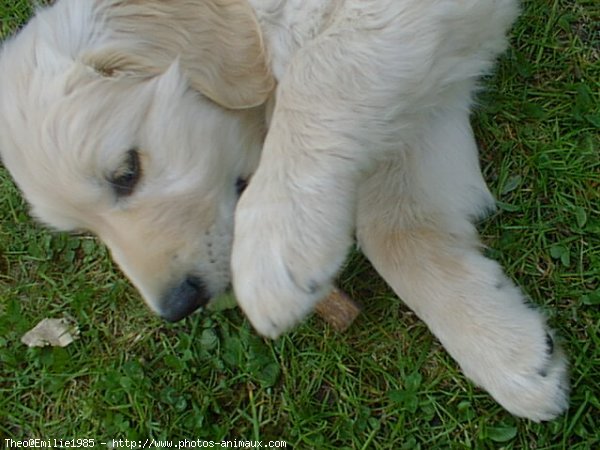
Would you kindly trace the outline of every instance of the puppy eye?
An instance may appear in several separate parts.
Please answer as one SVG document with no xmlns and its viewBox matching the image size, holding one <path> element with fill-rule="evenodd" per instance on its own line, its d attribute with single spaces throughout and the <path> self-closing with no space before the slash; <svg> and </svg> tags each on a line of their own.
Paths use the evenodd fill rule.
<svg viewBox="0 0 600 450">
<path fill-rule="evenodd" d="M 238 178 L 236 181 L 236 191 L 238 196 L 242 196 L 241 195 L 247 187 L 248 185 L 248 180 L 242 178 Z"/>
<path fill-rule="evenodd" d="M 116 171 L 112 173 L 108 180 L 117 196 L 118 197 L 126 197 L 131 195 L 134 191 L 141 177 L 141 166 L 139 152 L 137 149 L 132 149 L 127 152 L 126 159 Z"/>
</svg>

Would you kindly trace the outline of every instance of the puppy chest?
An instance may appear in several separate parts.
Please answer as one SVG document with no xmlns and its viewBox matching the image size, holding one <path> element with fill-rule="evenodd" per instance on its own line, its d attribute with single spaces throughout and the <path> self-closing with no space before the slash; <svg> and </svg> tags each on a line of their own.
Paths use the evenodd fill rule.
<svg viewBox="0 0 600 450">
<path fill-rule="evenodd" d="M 255 11 L 263 33 L 263 37 L 271 60 L 272 69 L 276 78 L 280 79 L 291 60 L 295 52 L 316 36 L 321 33 L 332 16 L 334 9 L 338 7 L 341 2 L 329 0 L 248 0 Z"/>
</svg>

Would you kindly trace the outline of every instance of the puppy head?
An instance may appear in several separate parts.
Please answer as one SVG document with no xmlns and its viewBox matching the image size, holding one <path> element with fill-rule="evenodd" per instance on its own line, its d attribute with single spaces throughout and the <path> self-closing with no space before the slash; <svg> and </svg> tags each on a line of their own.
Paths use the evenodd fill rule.
<svg viewBox="0 0 600 450">
<path fill-rule="evenodd" d="M 151 309 L 171 321 L 182 318 L 225 289 L 229 283 L 234 210 L 238 195 L 239 180 L 247 178 L 256 167 L 265 130 L 259 108 L 273 88 L 273 79 L 268 71 L 256 22 L 243 0 L 176 1 L 102 0 L 87 2 L 64 0 L 41 12 L 18 36 L 4 45 L 0 58 L 0 156 L 30 203 L 34 215 L 57 230 L 91 230 L 107 244 L 116 262 L 138 289 Z"/>
</svg>

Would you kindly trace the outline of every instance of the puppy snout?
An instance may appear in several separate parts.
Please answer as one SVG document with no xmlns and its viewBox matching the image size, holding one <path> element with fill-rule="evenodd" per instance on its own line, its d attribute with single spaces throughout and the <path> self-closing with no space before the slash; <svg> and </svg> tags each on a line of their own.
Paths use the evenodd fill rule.
<svg viewBox="0 0 600 450">
<path fill-rule="evenodd" d="M 159 310 L 159 315 L 166 320 L 172 322 L 178 321 L 186 317 L 199 308 L 207 304 L 211 296 L 201 278 L 190 276 L 177 285 L 169 289 L 169 290 L 163 298 Z"/>
</svg>

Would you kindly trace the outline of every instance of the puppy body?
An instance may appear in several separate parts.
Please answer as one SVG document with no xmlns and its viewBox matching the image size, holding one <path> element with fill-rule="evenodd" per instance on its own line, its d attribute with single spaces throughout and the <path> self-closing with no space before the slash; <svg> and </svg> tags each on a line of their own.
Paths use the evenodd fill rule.
<svg viewBox="0 0 600 450">
<path fill-rule="evenodd" d="M 519 289 L 506 278 L 498 264 L 483 257 L 473 221 L 495 205 L 481 175 L 468 115 L 478 76 L 487 71 L 506 44 L 505 33 L 518 12 L 514 0 L 302 0 L 166 0 L 60 0 L 54 7 L 41 11 L 22 33 L 4 47 L 0 61 L 0 149 L 4 161 L 40 219 L 60 229 L 87 228 L 99 235 L 153 310 L 168 318 L 179 318 L 224 289 L 231 279 L 241 306 L 259 332 L 274 338 L 304 318 L 327 292 L 355 235 L 368 258 L 393 289 L 429 326 L 470 378 L 488 390 L 511 413 L 537 420 L 551 419 L 567 406 L 566 360 L 551 348 L 543 317 L 527 305 Z M 236 180 L 253 177 L 237 206 Z"/>
</svg>

